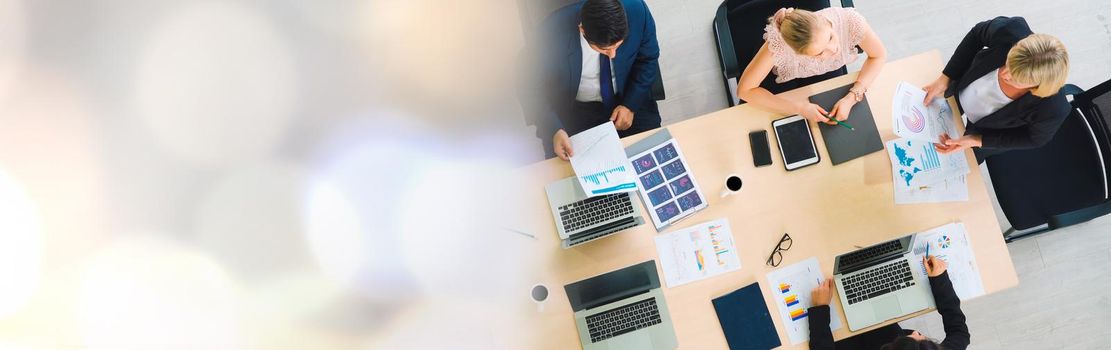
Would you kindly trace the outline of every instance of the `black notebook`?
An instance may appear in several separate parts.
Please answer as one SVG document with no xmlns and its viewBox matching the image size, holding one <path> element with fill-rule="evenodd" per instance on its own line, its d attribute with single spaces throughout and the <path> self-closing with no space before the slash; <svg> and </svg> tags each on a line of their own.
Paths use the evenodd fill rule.
<svg viewBox="0 0 1111 350">
<path fill-rule="evenodd" d="M 885 149 L 879 134 L 866 97 L 861 101 L 856 103 L 850 111 L 850 117 L 844 122 L 853 126 L 856 130 L 851 130 L 840 125 L 831 125 L 824 123 L 818 123 L 831 163 L 835 165 L 849 161 Z M 830 112 L 835 103 L 849 93 L 852 84 L 844 86 L 811 96 L 809 100 Z"/>
<path fill-rule="evenodd" d="M 778 334 L 773 323 L 758 283 L 753 283 L 745 287 L 712 300 L 713 305 L 730 350 L 747 349 L 758 349 L 763 350 L 775 348 L 781 345 Z"/>
</svg>

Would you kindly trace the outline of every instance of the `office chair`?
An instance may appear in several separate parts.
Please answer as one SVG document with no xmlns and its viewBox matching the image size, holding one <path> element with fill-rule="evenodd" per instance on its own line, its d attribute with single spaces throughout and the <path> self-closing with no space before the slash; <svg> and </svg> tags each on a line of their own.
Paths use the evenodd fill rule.
<svg viewBox="0 0 1111 350">
<path fill-rule="evenodd" d="M 518 6 L 523 27 L 527 39 L 531 37 L 534 28 L 549 15 L 564 7 L 580 3 L 585 0 L 518 0 Z M 652 95 L 654 100 L 659 101 L 664 100 L 666 96 L 661 72 L 658 65 L 656 73 L 657 77 L 652 86 Z"/>
<path fill-rule="evenodd" d="M 763 35 L 768 19 L 780 8 L 791 7 L 813 11 L 830 7 L 832 0 L 725 0 L 717 10 L 712 27 L 715 37 L 729 106 L 734 106 L 745 102 L 738 98 L 736 93 L 740 75 L 748 64 L 755 56 L 764 42 Z M 775 76 L 771 74 L 759 85 L 775 94 L 847 74 L 847 68 L 843 68 L 818 76 L 795 79 L 781 84 L 774 82 Z M 840 0 L 842 7 L 853 7 L 853 0 Z"/>
<path fill-rule="evenodd" d="M 1101 84 L 1086 92 L 1071 84 L 1062 89 L 1062 93 L 1073 96 L 1072 111 L 1050 142 L 1041 148 L 1011 151 L 985 158 L 991 180 L 1001 208 L 1012 227 L 1003 233 L 1005 240 L 1009 242 L 1093 219 L 1111 213 L 1108 172 L 1111 168 L 1111 80 Z"/>
</svg>

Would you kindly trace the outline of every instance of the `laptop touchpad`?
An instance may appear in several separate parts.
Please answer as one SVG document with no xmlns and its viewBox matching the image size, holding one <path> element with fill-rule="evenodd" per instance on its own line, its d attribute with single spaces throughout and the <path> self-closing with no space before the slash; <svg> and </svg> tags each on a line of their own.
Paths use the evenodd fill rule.
<svg viewBox="0 0 1111 350">
<path fill-rule="evenodd" d="M 652 341 L 650 336 L 642 330 L 635 333 L 627 334 L 613 338 L 611 338 L 607 344 L 608 349 L 652 349 Z"/>
<path fill-rule="evenodd" d="M 878 298 L 873 302 L 873 309 L 875 314 L 876 320 L 883 321 L 903 315 L 900 305 L 899 300 L 897 296 L 892 295 L 889 296 Z"/>
</svg>

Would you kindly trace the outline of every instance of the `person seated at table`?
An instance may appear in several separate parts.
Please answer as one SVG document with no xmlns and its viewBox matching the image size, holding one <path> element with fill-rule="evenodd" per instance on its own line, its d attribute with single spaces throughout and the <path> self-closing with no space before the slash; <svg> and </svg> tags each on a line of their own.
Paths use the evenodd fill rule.
<svg viewBox="0 0 1111 350">
<path fill-rule="evenodd" d="M 814 12 L 791 8 L 780 9 L 770 18 L 765 30 L 765 42 L 743 72 L 738 85 L 738 97 L 753 104 L 784 114 L 798 114 L 812 121 L 834 123 L 828 119 L 846 120 L 853 105 L 861 101 L 884 64 L 886 55 L 885 47 L 861 15 L 853 9 L 831 7 Z M 794 79 L 820 75 L 839 69 L 857 60 L 857 46 L 864 50 L 868 56 L 850 92 L 840 100 L 828 111 L 817 105 L 805 100 L 792 100 L 775 95 L 759 85 L 770 74 L 775 74 L 775 83 L 783 83 Z"/>
<path fill-rule="evenodd" d="M 539 59 L 534 68 L 537 79 L 530 88 L 534 93 L 526 94 L 529 113 L 538 113 L 536 135 L 552 147 L 544 147 L 547 155 L 567 160 L 574 155 L 569 136 L 602 124 L 613 122 L 620 138 L 660 127 L 661 118 L 656 101 L 652 97 L 651 87 L 657 78 L 659 51 L 654 20 L 646 3 L 642 0 L 587 0 L 577 4 L 561 8 L 544 20 L 538 29 L 540 37 L 531 44 Z"/>
<path fill-rule="evenodd" d="M 1069 67 L 1067 50 L 1058 38 L 1044 34 L 1034 34 L 1022 17 L 997 17 L 975 25 L 960 43 L 940 76 L 925 88 L 927 92 L 926 103 L 939 96 L 956 96 L 957 102 L 967 119 L 965 134 L 954 140 L 943 134 L 936 146 L 941 153 L 950 153 L 972 148 L 979 162 L 992 155 L 1015 149 L 1036 148 L 1048 143 L 1070 112 L 1071 107 L 1065 96 L 1058 92 L 1066 82 Z"/>
<path fill-rule="evenodd" d="M 923 258 L 937 310 L 941 314 L 946 338 L 939 343 L 913 330 L 904 330 L 896 323 L 882 327 L 839 341 L 835 343 L 830 328 L 830 308 L 832 279 L 827 279 L 811 292 L 812 305 L 808 310 L 808 321 L 810 332 L 810 349 L 854 349 L 907 350 L 928 349 L 965 350 L 970 342 L 970 335 L 966 322 L 966 318 L 960 308 L 960 302 L 947 273 L 947 263 L 933 255 Z"/>
</svg>

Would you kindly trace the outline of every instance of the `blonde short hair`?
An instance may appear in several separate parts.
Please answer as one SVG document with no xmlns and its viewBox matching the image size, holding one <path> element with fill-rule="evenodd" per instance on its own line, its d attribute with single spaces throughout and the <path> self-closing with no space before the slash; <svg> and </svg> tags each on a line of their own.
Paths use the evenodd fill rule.
<svg viewBox="0 0 1111 350">
<path fill-rule="evenodd" d="M 813 38 L 814 30 L 821 23 L 818 15 L 813 12 L 800 9 L 788 8 L 784 8 L 777 11 L 769 21 L 779 29 L 783 39 L 796 53 L 803 54 L 805 49 L 809 46 Z"/>
<path fill-rule="evenodd" d="M 1052 36 L 1044 34 L 1033 34 L 1021 40 L 1011 48 L 1007 55 L 1006 64 L 1012 77 L 1016 82 L 1033 85 L 1038 85 L 1030 92 L 1035 96 L 1048 97 L 1057 93 L 1061 87 L 1065 85 L 1069 69 L 1068 56 L 1067 50 L 1061 41 Z"/>
</svg>

